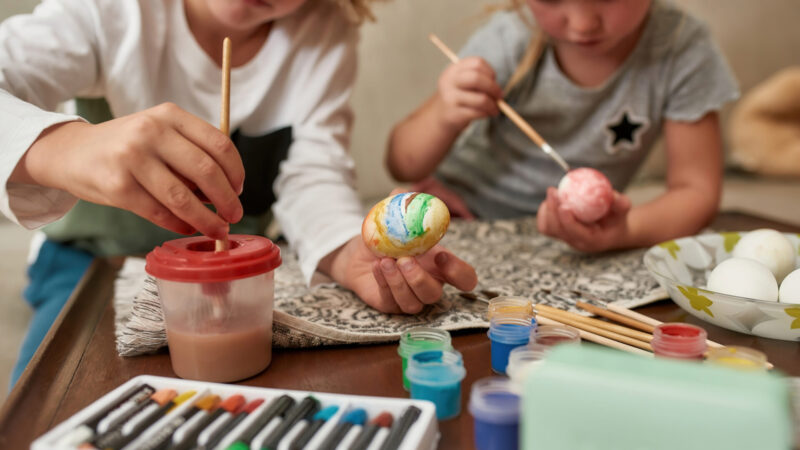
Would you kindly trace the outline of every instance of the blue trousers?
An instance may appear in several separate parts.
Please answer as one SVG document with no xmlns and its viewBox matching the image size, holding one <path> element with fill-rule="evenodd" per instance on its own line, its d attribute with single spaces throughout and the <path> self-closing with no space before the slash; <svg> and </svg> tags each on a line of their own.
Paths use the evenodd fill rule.
<svg viewBox="0 0 800 450">
<path fill-rule="evenodd" d="M 10 386 L 13 387 L 37 349 L 74 289 L 88 268 L 93 258 L 92 254 L 54 241 L 46 240 L 43 244 L 35 261 L 28 269 L 29 284 L 23 294 L 25 299 L 33 309 L 34 313 L 19 353 L 17 361 L 12 371 Z"/>
</svg>

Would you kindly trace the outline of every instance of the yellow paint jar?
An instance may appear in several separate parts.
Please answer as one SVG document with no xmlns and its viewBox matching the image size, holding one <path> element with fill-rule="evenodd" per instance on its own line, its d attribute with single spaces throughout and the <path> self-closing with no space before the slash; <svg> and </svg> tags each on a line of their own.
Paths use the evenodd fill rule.
<svg viewBox="0 0 800 450">
<path fill-rule="evenodd" d="M 496 315 L 510 315 L 527 316 L 532 319 L 534 316 L 533 306 L 531 300 L 523 297 L 505 296 L 500 296 L 490 300 L 488 308 L 488 320 L 490 320 Z"/>
<path fill-rule="evenodd" d="M 766 370 L 767 366 L 767 358 L 764 353 L 751 348 L 738 346 L 728 346 L 719 348 L 712 348 L 707 352 L 706 359 L 708 363 L 727 366 L 732 368 L 746 370 Z"/>
</svg>

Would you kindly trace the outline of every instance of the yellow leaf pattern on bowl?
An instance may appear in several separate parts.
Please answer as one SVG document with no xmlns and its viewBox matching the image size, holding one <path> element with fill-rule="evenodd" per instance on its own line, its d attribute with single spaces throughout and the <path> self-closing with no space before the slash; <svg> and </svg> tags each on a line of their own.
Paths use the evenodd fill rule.
<svg viewBox="0 0 800 450">
<path fill-rule="evenodd" d="M 714 316 L 709 307 L 714 304 L 711 300 L 699 293 L 697 288 L 682 286 L 678 286 L 679 291 L 689 300 L 692 307 L 696 310 L 704 312 L 713 318 Z"/>
<path fill-rule="evenodd" d="M 735 246 L 741 238 L 741 234 L 737 232 L 729 232 L 725 233 L 719 233 L 724 239 L 724 245 L 725 251 L 729 253 L 732 252 Z"/>
<path fill-rule="evenodd" d="M 793 307 L 789 308 L 786 308 L 785 311 L 788 315 L 795 318 L 795 319 L 791 324 L 790 328 L 792 329 L 796 329 L 800 328 L 800 307 Z"/>
<path fill-rule="evenodd" d="M 665 249 L 669 252 L 672 257 L 672 258 L 677 260 L 677 252 L 680 251 L 680 246 L 673 240 L 665 242 L 664 242 L 657 245 Z"/>
</svg>

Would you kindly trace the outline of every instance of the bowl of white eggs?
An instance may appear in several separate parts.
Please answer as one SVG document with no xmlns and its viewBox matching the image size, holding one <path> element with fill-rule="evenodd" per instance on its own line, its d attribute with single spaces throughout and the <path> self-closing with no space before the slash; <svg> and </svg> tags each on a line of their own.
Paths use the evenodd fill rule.
<svg viewBox="0 0 800 450">
<path fill-rule="evenodd" d="M 681 308 L 704 321 L 735 331 L 770 338 L 795 341 L 800 339 L 800 235 L 783 233 L 768 228 L 747 232 L 729 232 L 704 234 L 672 240 L 654 246 L 645 253 L 644 262 L 648 270 Z"/>
</svg>

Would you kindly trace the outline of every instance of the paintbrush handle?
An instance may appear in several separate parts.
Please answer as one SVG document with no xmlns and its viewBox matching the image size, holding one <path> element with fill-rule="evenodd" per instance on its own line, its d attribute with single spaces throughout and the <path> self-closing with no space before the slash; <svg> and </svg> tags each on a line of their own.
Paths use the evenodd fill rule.
<svg viewBox="0 0 800 450">
<path fill-rule="evenodd" d="M 530 139 L 538 146 L 562 168 L 566 173 L 571 169 L 566 162 L 541 136 L 533 127 L 529 124 L 512 108 L 502 99 L 498 99 L 497 104 L 499 109 Z M 429 38 L 433 44 L 443 52 L 451 62 L 455 63 L 459 62 L 459 57 L 434 34 L 430 34 Z"/>
<path fill-rule="evenodd" d="M 607 306 L 608 309 L 619 314 L 656 326 L 661 325 L 662 322 L 618 305 L 614 305 L 613 303 L 609 303 Z M 719 348 L 724 347 L 723 345 L 710 340 L 706 340 L 707 344 L 710 347 Z"/>
<path fill-rule="evenodd" d="M 223 41 L 222 70 L 221 93 L 220 126 L 220 131 L 227 136 L 229 133 L 230 125 L 229 121 L 230 115 L 230 73 L 231 43 L 230 38 L 226 37 Z M 215 241 L 215 251 L 218 252 L 229 250 L 228 236 L 224 237 L 226 238 Z"/>
<path fill-rule="evenodd" d="M 650 333 L 654 330 L 655 326 L 641 321 L 630 318 L 618 313 L 580 301 L 576 302 L 576 306 L 598 316 L 604 317 L 640 330 Z"/>
<path fill-rule="evenodd" d="M 582 339 L 622 351 L 647 356 L 653 356 L 653 353 L 610 339 L 582 329 L 578 329 L 579 332 Z M 558 320 L 541 316 L 537 316 L 536 320 L 539 323 L 547 325 L 566 325 Z"/>
<path fill-rule="evenodd" d="M 648 343 L 601 328 L 578 321 L 564 315 L 554 314 L 550 312 L 543 311 L 539 311 L 536 318 L 543 317 L 558 321 L 564 324 L 602 336 L 607 338 L 649 351 L 653 351 L 651 345 Z"/>
<path fill-rule="evenodd" d="M 536 305 L 535 308 L 540 311 L 545 311 L 552 314 L 583 323 L 636 339 L 645 342 L 650 342 L 653 338 L 652 334 L 647 333 L 619 325 L 592 318 L 587 317 L 567 311 L 545 305 Z"/>
</svg>

